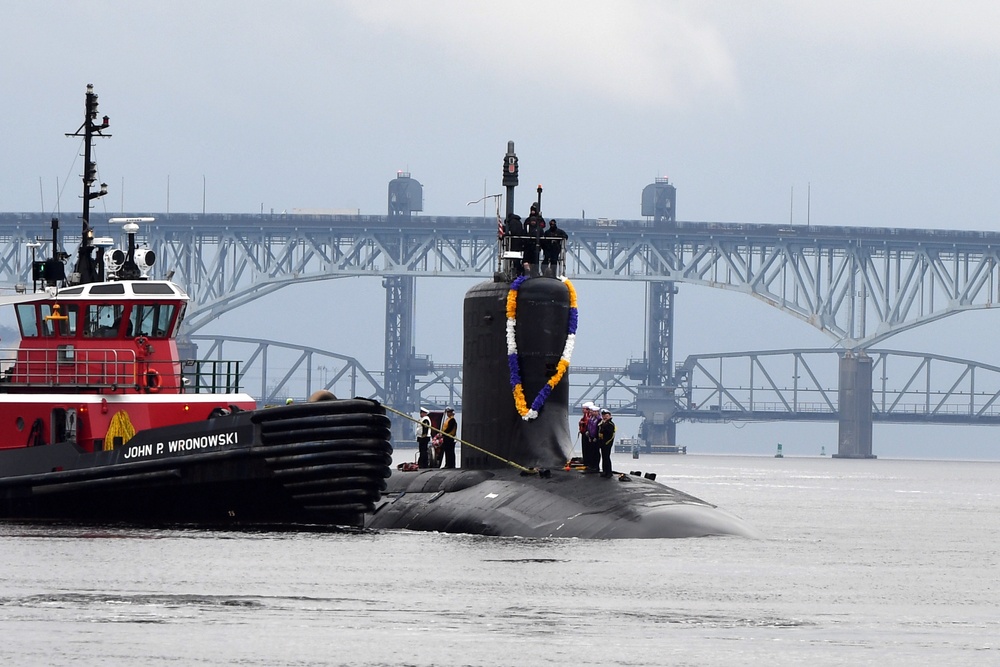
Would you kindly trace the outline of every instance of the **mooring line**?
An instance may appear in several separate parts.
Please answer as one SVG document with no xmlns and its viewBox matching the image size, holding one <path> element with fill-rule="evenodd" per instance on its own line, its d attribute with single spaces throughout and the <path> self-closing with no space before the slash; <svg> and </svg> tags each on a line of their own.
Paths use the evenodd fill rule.
<svg viewBox="0 0 1000 667">
<path fill-rule="evenodd" d="M 508 459 L 506 459 L 492 452 L 457 437 L 453 438 L 462 444 L 494 458 L 523 472 L 534 474 L 538 472 L 536 469 L 526 467 Z M 414 418 L 410 415 L 383 404 L 384 408 L 389 411 L 417 424 L 421 423 L 419 420 Z M 429 428 L 433 431 L 445 435 L 442 430 L 431 425 Z"/>
</svg>

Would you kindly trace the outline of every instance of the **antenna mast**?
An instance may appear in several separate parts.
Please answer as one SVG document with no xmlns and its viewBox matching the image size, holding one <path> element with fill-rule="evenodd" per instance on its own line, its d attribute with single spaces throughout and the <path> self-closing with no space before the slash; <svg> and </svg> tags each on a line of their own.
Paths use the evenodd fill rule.
<svg viewBox="0 0 1000 667">
<path fill-rule="evenodd" d="M 89 223 L 90 201 L 108 194 L 107 183 L 100 183 L 100 190 L 91 190 L 97 178 L 97 165 L 92 159 L 93 138 L 98 137 L 110 137 L 110 134 L 103 134 L 102 130 L 109 128 L 109 117 L 104 115 L 100 123 L 97 122 L 98 108 L 98 96 L 94 93 L 93 84 L 87 84 L 84 122 L 75 133 L 67 133 L 66 136 L 84 137 L 84 159 L 82 221 L 82 234 L 76 268 L 79 283 L 87 283 L 103 280 L 103 249 L 99 248 L 97 258 L 92 257 L 93 245 L 93 232 Z"/>
</svg>

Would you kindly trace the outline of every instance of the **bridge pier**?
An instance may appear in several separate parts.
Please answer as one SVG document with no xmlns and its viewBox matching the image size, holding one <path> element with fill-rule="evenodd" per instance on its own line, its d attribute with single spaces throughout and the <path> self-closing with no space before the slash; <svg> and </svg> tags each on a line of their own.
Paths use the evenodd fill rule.
<svg viewBox="0 0 1000 667">
<path fill-rule="evenodd" d="M 673 453 L 678 451 L 676 436 L 676 420 L 672 417 L 663 417 L 668 413 L 658 412 L 644 418 L 640 428 L 640 435 L 647 448 L 647 452 L 665 453 Z"/>
<path fill-rule="evenodd" d="M 654 451 L 676 451 L 676 382 L 673 356 L 674 348 L 674 298 L 678 290 L 673 281 L 661 282 L 653 281 L 648 284 L 647 301 L 647 318 L 645 386 L 639 388 L 636 404 L 638 413 L 644 417 L 639 431 L 647 449 Z M 641 201 L 641 215 L 651 217 L 655 227 L 676 228 L 676 187 L 665 177 L 658 177 L 643 189 Z M 660 271 L 667 270 L 667 266 L 655 262 Z"/>
<path fill-rule="evenodd" d="M 411 276 L 386 276 L 382 283 L 386 293 L 385 344 L 384 352 L 385 384 L 384 404 L 409 414 L 417 410 L 415 391 L 415 359 L 414 344 L 415 278 Z M 397 442 L 407 441 L 413 438 L 413 430 L 407 421 L 389 412 L 393 440 Z"/>
<path fill-rule="evenodd" d="M 872 453 L 872 359 L 863 351 L 858 352 L 848 351 L 839 359 L 839 417 L 838 450 L 833 458 L 858 458 L 865 459 L 876 458 Z"/>
<path fill-rule="evenodd" d="M 636 405 L 637 411 L 643 418 L 640 435 L 649 451 L 673 451 L 677 448 L 675 415 L 677 411 L 673 355 L 674 299 L 678 289 L 672 282 L 651 282 L 648 287 L 646 353 L 644 363 L 635 369 L 637 376 L 646 382 L 638 388 Z"/>
<path fill-rule="evenodd" d="M 675 396 L 675 388 L 671 386 L 656 386 L 642 385 L 637 388 L 636 401 L 636 412 L 643 417 L 639 434 L 647 452 L 661 453 L 675 451 L 676 447 L 676 415 L 678 408 Z"/>
</svg>

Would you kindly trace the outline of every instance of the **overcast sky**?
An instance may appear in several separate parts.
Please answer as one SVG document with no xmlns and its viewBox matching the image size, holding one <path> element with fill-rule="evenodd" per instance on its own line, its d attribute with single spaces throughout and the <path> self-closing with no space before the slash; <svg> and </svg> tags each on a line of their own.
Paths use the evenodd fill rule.
<svg viewBox="0 0 1000 667">
<path fill-rule="evenodd" d="M 521 167 L 520 202 L 527 202 L 535 184 L 543 184 L 546 216 L 638 218 L 641 188 L 663 175 L 678 187 L 678 218 L 686 220 L 815 224 L 996 230 L 1000 225 L 1000 3 L 967 1 L 707 2 L 702 1 L 438 2 L 65 2 L 0 0 L 0 83 L 4 92 L 4 149 L 0 167 L 0 211 L 78 210 L 78 141 L 62 136 L 79 128 L 86 83 L 94 84 L 114 137 L 97 143 L 100 175 L 111 191 L 95 212 L 162 212 L 173 211 L 208 212 L 249 212 L 303 208 L 359 208 L 362 213 L 385 214 L 387 184 L 401 168 L 424 184 L 424 215 L 477 215 L 465 202 L 499 190 L 501 163 L 507 140 L 515 140 Z M 744 297 L 682 289 L 677 355 L 735 349 L 829 344 L 829 339 Z M 454 363 L 456 343 L 425 317 L 418 325 L 418 351 Z M 597 357 L 608 344 L 583 342 L 587 313 L 599 307 L 581 294 L 581 356 Z M 641 329 L 641 286 L 614 304 Z M 730 336 L 732 303 L 765 316 Z M 617 361 L 642 353 L 641 332 L 613 352 Z M 962 356 L 960 349 L 933 350 Z"/>
<path fill-rule="evenodd" d="M 805 221 L 808 187 L 813 224 L 995 229 L 1000 209 L 1000 189 L 994 185 L 1000 166 L 1000 3 L 983 1 L 691 2 L 351 2 L 7 2 L 0 30 L 6 132 L 0 210 L 29 211 L 55 207 L 55 181 L 73 175 L 74 140 L 61 136 L 78 128 L 85 83 L 94 83 L 115 137 L 99 146 L 100 177 L 111 185 L 107 210 L 163 211 L 170 176 L 171 211 L 201 211 L 203 183 L 209 212 L 243 212 L 300 207 L 357 207 L 364 213 L 385 213 L 387 181 L 404 168 L 425 185 L 425 214 L 467 214 L 466 202 L 497 187 L 506 140 L 516 141 L 524 184 L 542 183 L 549 215 L 638 218 L 641 188 L 658 176 L 668 175 L 679 189 L 679 218 L 689 220 L 786 222 L 794 186 L 797 221 Z M 74 182 L 61 205 L 75 211 L 78 190 Z"/>
</svg>

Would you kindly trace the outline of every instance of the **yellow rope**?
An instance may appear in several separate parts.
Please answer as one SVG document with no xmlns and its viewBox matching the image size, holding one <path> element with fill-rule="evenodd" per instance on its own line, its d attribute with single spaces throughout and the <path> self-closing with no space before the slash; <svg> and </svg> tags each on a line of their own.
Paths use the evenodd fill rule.
<svg viewBox="0 0 1000 667">
<path fill-rule="evenodd" d="M 538 473 L 535 469 L 526 467 L 521 465 L 459 438 L 454 436 L 454 439 L 462 444 L 494 458 L 523 472 Z M 420 424 L 419 420 L 414 418 L 410 415 L 394 409 L 383 404 L 384 408 L 391 412 L 415 423 Z M 444 435 L 443 431 L 431 425 L 431 430 Z"/>
<path fill-rule="evenodd" d="M 113 415 L 104 439 L 104 450 L 106 451 L 114 449 L 114 437 L 121 437 L 123 444 L 127 443 L 135 434 L 135 430 L 126 411 L 120 410 Z"/>
</svg>

